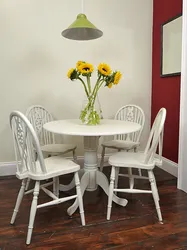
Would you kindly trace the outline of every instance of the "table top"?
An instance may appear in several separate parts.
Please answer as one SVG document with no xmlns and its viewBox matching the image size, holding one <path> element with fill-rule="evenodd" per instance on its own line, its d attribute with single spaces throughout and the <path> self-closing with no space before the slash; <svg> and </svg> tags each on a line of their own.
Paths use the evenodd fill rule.
<svg viewBox="0 0 187 250">
<path fill-rule="evenodd" d="M 142 127 L 137 123 L 132 122 L 117 120 L 107 119 L 103 119 L 101 120 L 99 125 L 85 125 L 78 119 L 69 119 L 67 120 L 58 120 L 47 123 L 43 126 L 47 131 L 52 132 L 58 134 L 72 135 L 85 136 L 105 136 L 109 135 L 126 134 L 138 131 Z"/>
</svg>

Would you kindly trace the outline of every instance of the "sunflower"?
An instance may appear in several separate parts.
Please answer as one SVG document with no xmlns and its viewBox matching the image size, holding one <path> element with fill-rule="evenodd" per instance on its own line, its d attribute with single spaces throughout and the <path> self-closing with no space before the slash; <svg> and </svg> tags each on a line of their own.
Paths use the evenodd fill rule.
<svg viewBox="0 0 187 250">
<path fill-rule="evenodd" d="M 80 65 L 86 63 L 83 61 L 78 61 L 76 64 L 76 68 L 78 69 Z"/>
<path fill-rule="evenodd" d="M 72 73 L 74 72 L 74 68 L 72 68 L 68 71 L 67 76 L 69 78 L 71 78 Z"/>
<path fill-rule="evenodd" d="M 100 63 L 102 64 L 99 64 L 98 69 L 98 71 L 101 75 L 106 76 L 110 75 L 112 71 L 109 65 L 104 63 Z"/>
<path fill-rule="evenodd" d="M 116 86 L 119 82 L 122 76 L 121 72 L 119 71 L 118 70 L 115 74 L 114 79 L 114 84 L 116 84 Z"/>
<path fill-rule="evenodd" d="M 77 73 L 76 69 L 72 68 L 68 71 L 67 76 L 67 77 L 71 79 L 72 80 L 76 79 L 77 77 Z"/>
<path fill-rule="evenodd" d="M 79 68 L 78 66 L 78 71 L 83 75 L 87 75 L 92 73 L 94 69 L 93 65 L 89 63 L 85 63 L 87 62 L 80 64 Z"/>
<path fill-rule="evenodd" d="M 112 88 L 112 84 L 113 86 L 112 82 L 107 85 L 109 87 L 107 88 Z"/>
</svg>

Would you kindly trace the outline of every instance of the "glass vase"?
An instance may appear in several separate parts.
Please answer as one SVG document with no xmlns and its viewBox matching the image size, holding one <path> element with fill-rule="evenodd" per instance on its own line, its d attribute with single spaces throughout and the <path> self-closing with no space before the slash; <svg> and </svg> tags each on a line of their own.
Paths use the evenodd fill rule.
<svg viewBox="0 0 187 250">
<path fill-rule="evenodd" d="M 98 93 L 94 99 L 94 96 L 90 95 L 89 98 L 87 97 L 84 99 L 80 116 L 80 118 L 83 124 L 90 125 L 96 125 L 100 124 L 100 120 L 103 119 L 101 107 L 98 95 Z"/>
</svg>

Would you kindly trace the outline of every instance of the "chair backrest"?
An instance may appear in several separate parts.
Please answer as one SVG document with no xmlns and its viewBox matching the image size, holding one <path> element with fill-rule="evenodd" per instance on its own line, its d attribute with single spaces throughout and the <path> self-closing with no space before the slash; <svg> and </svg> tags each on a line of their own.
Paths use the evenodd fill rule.
<svg viewBox="0 0 187 250">
<path fill-rule="evenodd" d="M 117 112 L 115 116 L 115 119 L 120 120 L 135 122 L 141 125 L 141 129 L 139 131 L 132 133 L 124 135 L 125 134 L 117 135 L 115 137 L 115 139 L 126 140 L 130 140 L 136 142 L 138 142 L 140 139 L 141 134 L 144 126 L 145 120 L 145 115 L 143 110 L 138 106 L 129 104 L 120 108 Z"/>
<path fill-rule="evenodd" d="M 47 131 L 43 128 L 43 125 L 46 123 L 54 120 L 51 114 L 43 107 L 39 105 L 36 105 L 29 107 L 26 112 L 26 116 L 32 125 L 37 134 L 40 144 L 40 145 L 53 144 L 55 143 L 55 138 L 54 134 Z"/>
<path fill-rule="evenodd" d="M 38 169 L 36 169 L 35 153 L 37 153 L 39 165 L 37 168 L 39 167 L 41 168 L 39 172 L 42 173 L 46 173 L 46 169 L 39 141 L 35 131 L 32 125 L 29 121 L 25 115 L 18 111 L 13 111 L 10 115 L 10 123 L 12 131 L 13 137 L 14 146 L 15 154 L 17 165 L 17 174 L 21 176 L 25 175 L 25 179 L 29 173 L 30 172 L 37 175 Z M 34 149 L 33 147 L 34 144 Z"/>
<path fill-rule="evenodd" d="M 156 117 L 152 126 L 151 130 L 146 147 L 144 153 L 144 160 L 146 164 L 153 163 L 151 162 L 155 161 L 155 156 L 157 148 L 158 146 L 159 154 L 159 159 L 157 159 L 156 163 L 159 165 L 161 165 L 162 161 L 162 155 L 163 141 L 164 127 L 166 116 L 166 110 L 165 108 L 161 108 L 158 113 Z"/>
</svg>

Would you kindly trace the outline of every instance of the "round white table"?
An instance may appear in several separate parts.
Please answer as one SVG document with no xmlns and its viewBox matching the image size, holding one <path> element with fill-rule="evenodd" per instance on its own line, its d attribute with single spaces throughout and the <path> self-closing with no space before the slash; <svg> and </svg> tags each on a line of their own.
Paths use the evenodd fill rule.
<svg viewBox="0 0 187 250">
<path fill-rule="evenodd" d="M 100 136 L 104 136 L 122 134 L 126 134 L 138 131 L 142 127 L 138 124 L 133 122 L 106 119 L 102 119 L 99 125 L 83 125 L 79 119 L 71 119 L 69 120 L 59 120 L 50 122 L 45 124 L 44 127 L 47 131 L 59 134 L 71 135 L 82 136 L 84 137 L 84 168 L 81 179 L 80 184 L 82 195 L 84 194 L 85 190 L 92 191 L 96 190 L 98 185 L 104 190 L 107 195 L 109 191 L 109 185 L 108 180 L 104 173 L 100 172 L 98 169 L 98 158 L 97 154 L 98 142 Z M 122 206 L 126 206 L 128 200 L 117 197 L 114 193 L 113 201 Z M 68 208 L 68 214 L 71 215 L 74 213 L 78 206 L 77 200 L 75 200 L 74 204 Z"/>
</svg>

